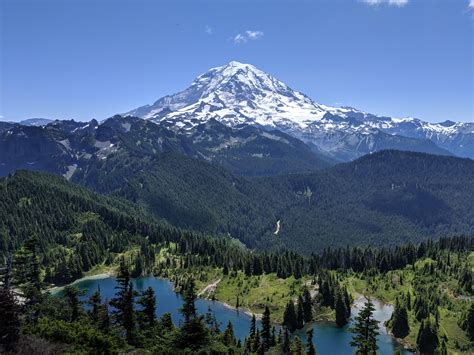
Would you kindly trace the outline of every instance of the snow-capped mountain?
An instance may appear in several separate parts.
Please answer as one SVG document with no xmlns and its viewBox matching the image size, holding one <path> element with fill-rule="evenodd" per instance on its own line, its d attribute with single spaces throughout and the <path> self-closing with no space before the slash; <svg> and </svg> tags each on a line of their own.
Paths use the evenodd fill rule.
<svg viewBox="0 0 474 355">
<path fill-rule="evenodd" d="M 456 123 L 448 121 L 441 123 L 429 123 L 413 118 L 393 118 L 374 115 L 349 107 L 333 107 L 320 104 L 313 101 L 305 95 L 292 89 L 282 82 L 252 65 L 233 61 L 223 66 L 214 68 L 196 78 L 190 87 L 178 93 L 161 98 L 153 104 L 140 107 L 125 114 L 151 120 L 182 132 L 191 131 L 198 125 L 213 119 L 232 127 L 239 127 L 243 125 L 256 125 L 264 128 L 280 130 L 302 140 L 314 149 L 340 160 L 350 160 L 364 154 L 383 149 L 415 150 L 437 154 L 452 154 L 474 158 L 474 123 Z"/>
</svg>

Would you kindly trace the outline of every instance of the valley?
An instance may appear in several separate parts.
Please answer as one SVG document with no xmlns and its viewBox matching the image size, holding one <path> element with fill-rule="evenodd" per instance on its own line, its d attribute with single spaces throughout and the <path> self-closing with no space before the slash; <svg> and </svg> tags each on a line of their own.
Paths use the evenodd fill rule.
<svg viewBox="0 0 474 355">
<path fill-rule="evenodd" d="M 474 198 L 473 31 L 474 0 L 425 1 L 413 0 L 276 1 L 150 0 L 0 0 L 0 355 L 25 355 L 474 355 Z"/>
</svg>

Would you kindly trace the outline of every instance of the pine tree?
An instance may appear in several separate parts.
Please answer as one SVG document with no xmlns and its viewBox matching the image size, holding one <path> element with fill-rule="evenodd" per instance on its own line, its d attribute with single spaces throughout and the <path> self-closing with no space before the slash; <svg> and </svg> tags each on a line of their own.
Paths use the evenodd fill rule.
<svg viewBox="0 0 474 355">
<path fill-rule="evenodd" d="M 99 318 L 99 314 L 101 305 L 101 299 L 100 288 L 98 288 L 91 296 L 89 299 L 89 302 L 88 302 L 91 307 L 90 315 L 92 320 L 94 324 L 97 324 Z"/>
<path fill-rule="evenodd" d="M 306 354 L 309 355 L 316 355 L 316 352 L 313 341 L 313 328 L 309 328 L 307 332 L 306 347 Z"/>
<path fill-rule="evenodd" d="M 103 333 L 108 334 L 110 329 L 110 325 L 111 321 L 110 320 L 109 305 L 109 301 L 107 300 L 100 306 L 98 314 L 98 329 L 102 331 Z"/>
<path fill-rule="evenodd" d="M 356 335 L 354 335 L 350 344 L 352 346 L 357 348 L 356 353 L 363 355 L 376 354 L 378 347 L 376 343 L 376 337 L 378 334 L 378 322 L 373 317 L 373 313 L 375 309 L 373 304 L 370 299 L 367 299 L 366 303 L 364 304 L 364 308 L 360 311 L 355 320 L 356 324 L 352 331 Z"/>
<path fill-rule="evenodd" d="M 260 333 L 261 332 L 257 329 L 255 336 L 253 340 L 252 347 L 252 351 L 257 352 L 259 348 L 261 343 Z"/>
<path fill-rule="evenodd" d="M 110 302 L 110 305 L 114 307 L 113 315 L 116 323 L 124 328 L 126 333 L 126 341 L 131 344 L 135 341 L 135 320 L 134 301 L 135 293 L 133 289 L 133 285 L 131 282 L 131 277 L 129 269 L 124 260 L 122 259 L 120 263 L 119 272 L 117 278 L 117 286 L 115 287 L 118 291 L 115 296 Z"/>
<path fill-rule="evenodd" d="M 289 354 L 290 352 L 290 337 L 288 329 L 285 328 L 284 330 L 283 337 L 281 344 L 281 350 L 283 354 Z"/>
<path fill-rule="evenodd" d="M 342 294 L 340 290 L 337 294 L 336 298 L 335 309 L 336 324 L 339 328 L 345 326 L 348 322 L 346 305 L 343 294 Z"/>
<path fill-rule="evenodd" d="M 344 299 L 346 310 L 346 318 L 349 319 L 351 315 L 351 305 L 352 301 L 350 296 L 348 292 L 346 287 L 344 287 Z"/>
<path fill-rule="evenodd" d="M 417 346 L 420 353 L 425 354 L 434 354 L 439 344 L 439 340 L 437 334 L 437 329 L 432 325 L 431 321 L 428 317 L 425 322 L 425 319 L 421 323 L 419 331 L 417 338 Z"/>
<path fill-rule="evenodd" d="M 256 318 L 254 313 L 252 316 L 252 317 L 250 325 L 249 338 L 252 339 L 255 337 L 256 331 Z"/>
<path fill-rule="evenodd" d="M 0 326 L 0 353 L 14 352 L 19 337 L 20 327 L 20 317 L 19 319 L 20 310 L 11 289 L 0 288 L 0 313 L 1 317 Z"/>
<path fill-rule="evenodd" d="M 156 315 L 156 299 L 154 290 L 149 286 L 142 294 L 140 299 L 138 300 L 138 304 L 142 305 L 142 310 L 139 312 L 142 328 L 148 327 L 151 328 L 155 325 Z"/>
<path fill-rule="evenodd" d="M 184 320 L 186 322 L 197 317 L 197 311 L 195 306 L 195 302 L 197 298 L 195 291 L 195 284 L 194 279 L 190 278 L 187 282 L 184 289 L 183 300 L 183 305 L 181 309 L 181 313 L 183 314 Z"/>
<path fill-rule="evenodd" d="M 295 336 L 291 347 L 291 351 L 292 355 L 303 355 L 303 348 L 302 343 L 299 337 L 297 336 Z"/>
<path fill-rule="evenodd" d="M 223 337 L 223 341 L 226 346 L 234 346 L 236 345 L 236 341 L 233 329 L 233 326 L 231 322 L 229 321 L 224 332 Z"/>
<path fill-rule="evenodd" d="M 38 306 L 42 299 L 42 290 L 44 287 L 41 277 L 41 272 L 38 251 L 38 239 L 35 237 L 30 237 L 15 255 L 13 269 L 13 280 L 15 285 L 20 291 L 25 300 L 25 305 L 27 308 L 27 317 L 29 321 L 36 322 L 40 315 L 40 312 Z"/>
<path fill-rule="evenodd" d="M 75 286 L 71 285 L 69 285 L 64 288 L 64 296 L 67 300 L 67 302 L 71 310 L 71 321 L 73 322 L 77 320 L 79 316 L 79 313 L 82 309 L 82 301 L 80 301 L 79 296 L 84 295 L 85 291 L 86 290 L 81 290 Z"/>
<path fill-rule="evenodd" d="M 410 330 L 408 318 L 408 314 L 406 308 L 402 306 L 397 297 L 394 310 L 390 323 L 392 328 L 392 332 L 395 337 L 400 338 L 404 338 L 409 334 Z"/>
<path fill-rule="evenodd" d="M 189 278 L 184 288 L 183 301 L 183 305 L 180 312 L 183 314 L 184 321 L 180 329 L 175 345 L 180 349 L 191 349 L 195 351 L 208 345 L 209 343 L 209 331 L 204 324 L 203 317 L 198 317 L 195 302 L 197 298 L 195 287 L 194 279 Z"/>
<path fill-rule="evenodd" d="M 310 292 L 306 286 L 303 291 L 303 302 L 304 318 L 304 322 L 307 323 L 311 322 L 313 320 L 312 309 L 312 301 Z"/>
<path fill-rule="evenodd" d="M 284 312 L 283 321 L 283 326 L 291 332 L 295 331 L 297 328 L 297 318 L 293 301 L 290 300 L 287 305 Z"/>
<path fill-rule="evenodd" d="M 161 316 L 160 321 L 161 324 L 164 329 L 170 331 L 174 329 L 174 325 L 172 321 L 172 318 L 171 313 L 167 312 Z"/>
<path fill-rule="evenodd" d="M 263 347 L 263 350 L 267 350 L 270 348 L 271 344 L 271 328 L 270 311 L 268 307 L 269 306 L 266 306 L 262 317 L 262 328 L 261 335 Z"/>
<path fill-rule="evenodd" d="M 298 296 L 297 313 L 297 329 L 301 329 L 304 325 L 304 314 L 303 299 L 300 294 L 299 298 Z"/>
</svg>

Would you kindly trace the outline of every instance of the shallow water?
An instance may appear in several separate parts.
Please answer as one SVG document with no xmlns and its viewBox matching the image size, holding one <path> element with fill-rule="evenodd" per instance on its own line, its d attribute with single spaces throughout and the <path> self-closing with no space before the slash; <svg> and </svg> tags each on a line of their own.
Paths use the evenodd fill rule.
<svg viewBox="0 0 474 355">
<path fill-rule="evenodd" d="M 340 328 L 329 322 L 318 322 L 311 325 L 314 330 L 314 341 L 318 354 L 352 354 L 354 349 L 349 346 L 352 336 L 348 326 Z M 160 316 L 167 312 L 171 313 L 174 324 L 179 325 L 182 319 L 179 309 L 182 304 L 181 296 L 174 292 L 170 281 L 153 277 L 141 277 L 133 280 L 134 289 L 140 292 L 151 286 L 154 290 L 157 297 L 157 315 Z M 229 320 L 233 323 L 234 331 L 237 338 L 243 340 L 248 334 L 251 317 L 243 312 L 232 309 L 217 301 L 199 299 L 196 303 L 199 314 L 205 314 L 210 306 L 223 331 Z M 378 338 L 379 353 L 384 355 L 393 354 L 398 345 L 386 332 L 382 325 L 383 321 L 389 319 L 392 311 L 392 306 L 374 302 L 376 309 L 375 316 L 380 322 L 381 329 Z M 114 276 L 101 279 L 89 279 L 77 282 L 75 286 L 87 290 L 84 298 L 88 298 L 99 286 L 103 300 L 113 298 L 116 284 Z M 306 340 L 305 328 L 295 333 L 301 340 Z M 353 311 L 353 315 L 358 312 L 359 304 L 357 301 Z M 402 350 L 405 355 L 409 353 Z"/>
</svg>

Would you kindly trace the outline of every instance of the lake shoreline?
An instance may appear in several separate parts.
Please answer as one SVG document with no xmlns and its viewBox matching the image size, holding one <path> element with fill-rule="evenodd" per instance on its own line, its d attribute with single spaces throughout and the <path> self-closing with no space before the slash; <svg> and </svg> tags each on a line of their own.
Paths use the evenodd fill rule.
<svg viewBox="0 0 474 355">
<path fill-rule="evenodd" d="M 197 297 L 200 299 L 208 301 L 217 302 L 225 308 L 239 313 L 240 312 L 250 317 L 255 316 L 256 320 L 261 320 L 262 314 L 252 312 L 250 309 L 241 307 L 237 308 L 223 301 L 214 298 L 204 297 Z M 391 338 L 395 343 L 406 351 L 413 352 L 412 346 L 403 340 L 395 337 L 391 333 L 385 326 L 385 320 L 379 322 L 382 333 Z M 68 285 L 77 284 L 84 281 L 97 280 L 112 278 L 116 274 L 111 270 L 104 273 L 100 273 L 92 275 L 88 275 L 76 280 Z M 357 294 L 353 304 L 351 307 L 352 314 L 356 311 L 361 309 L 365 302 L 365 295 Z M 304 329 L 318 325 L 326 325 L 335 326 L 335 322 L 328 319 L 324 319 L 320 320 L 316 320 L 310 323 L 304 325 Z M 148 275 L 144 275 L 141 277 L 151 277 L 156 279 L 165 281 L 171 284 L 171 288 L 174 293 L 179 294 L 176 290 L 173 282 L 169 278 L 161 277 L 152 274 Z M 372 298 L 373 303 L 377 303 L 377 309 L 381 310 L 384 306 L 388 306 L 392 308 L 391 311 L 393 311 L 393 305 L 377 299 Z M 66 285 L 62 286 L 54 286 L 48 290 L 53 294 L 59 293 Z M 277 323 L 274 323 L 274 325 L 281 326 Z"/>
</svg>

